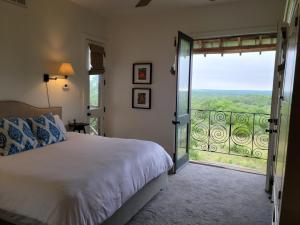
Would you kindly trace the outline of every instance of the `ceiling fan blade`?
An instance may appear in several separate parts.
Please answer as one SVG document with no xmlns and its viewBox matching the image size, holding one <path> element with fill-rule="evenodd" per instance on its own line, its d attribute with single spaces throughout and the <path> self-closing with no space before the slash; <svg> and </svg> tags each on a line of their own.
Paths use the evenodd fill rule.
<svg viewBox="0 0 300 225">
<path fill-rule="evenodd" d="M 144 7 L 148 5 L 149 5 L 149 3 L 153 0 L 140 0 L 136 6 L 137 7 Z"/>
</svg>

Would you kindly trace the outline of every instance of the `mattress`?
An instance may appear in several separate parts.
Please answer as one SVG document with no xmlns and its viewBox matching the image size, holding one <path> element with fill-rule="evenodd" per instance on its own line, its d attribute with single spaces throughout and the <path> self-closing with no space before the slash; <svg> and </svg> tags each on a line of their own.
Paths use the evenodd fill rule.
<svg viewBox="0 0 300 225">
<path fill-rule="evenodd" d="M 171 168 L 173 164 L 171 158 L 161 146 L 153 142 L 137 140 L 110 138 L 74 133 L 68 133 L 68 140 L 63 142 L 15 155 L 0 158 L 0 210 L 27 217 L 48 225 L 98 225 L 114 214 L 124 203 L 149 182 Z"/>
</svg>

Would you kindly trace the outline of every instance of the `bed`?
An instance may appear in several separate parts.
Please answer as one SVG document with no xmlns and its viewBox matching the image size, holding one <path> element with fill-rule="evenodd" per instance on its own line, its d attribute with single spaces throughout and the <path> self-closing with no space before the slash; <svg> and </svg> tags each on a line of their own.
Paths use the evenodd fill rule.
<svg viewBox="0 0 300 225">
<path fill-rule="evenodd" d="M 27 225 L 124 225 L 154 196 L 161 190 L 167 186 L 167 173 L 173 165 L 172 160 L 162 147 L 155 143 L 146 141 L 108 138 L 68 132 L 66 141 L 7 157 L 0 157 L 0 224 Z M 12 101 L 0 101 L 0 117 L 18 116 L 25 118 L 40 115 L 50 112 L 61 116 L 63 110 L 59 107 L 45 109 L 37 108 L 23 103 Z"/>
</svg>

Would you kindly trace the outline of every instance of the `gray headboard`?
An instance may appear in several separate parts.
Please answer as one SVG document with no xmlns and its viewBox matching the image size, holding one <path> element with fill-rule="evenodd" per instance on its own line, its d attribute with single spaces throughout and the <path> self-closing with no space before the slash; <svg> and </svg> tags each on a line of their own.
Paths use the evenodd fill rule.
<svg viewBox="0 0 300 225">
<path fill-rule="evenodd" d="M 16 101 L 0 101 L 0 117 L 10 117 L 17 116 L 22 118 L 26 118 L 41 115 L 47 113 L 51 113 L 56 114 L 62 117 L 62 107 L 41 108 L 38 108 L 25 103 L 20 102 Z"/>
</svg>

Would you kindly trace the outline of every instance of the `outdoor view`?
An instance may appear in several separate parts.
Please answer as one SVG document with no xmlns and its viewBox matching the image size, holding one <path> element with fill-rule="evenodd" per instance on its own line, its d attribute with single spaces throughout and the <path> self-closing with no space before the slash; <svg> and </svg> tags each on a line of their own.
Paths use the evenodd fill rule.
<svg viewBox="0 0 300 225">
<path fill-rule="evenodd" d="M 228 165 L 241 167 L 265 173 L 266 167 L 268 148 L 268 133 L 265 131 L 268 127 L 268 121 L 271 108 L 271 103 L 275 55 L 275 51 L 269 51 L 260 53 L 227 54 L 222 55 L 220 54 L 203 55 L 199 54 L 194 55 L 193 64 L 192 116 L 191 146 L 190 153 L 190 160 Z"/>
<path fill-rule="evenodd" d="M 91 109 L 94 110 L 99 108 L 100 99 L 99 92 L 99 82 L 100 76 L 98 75 L 91 75 L 90 74 L 89 79 L 90 85 L 89 83 L 90 91 L 89 95 L 90 105 Z M 99 118 L 92 116 L 89 119 L 90 129 L 90 133 L 94 135 L 98 135 L 99 133 Z"/>
</svg>

